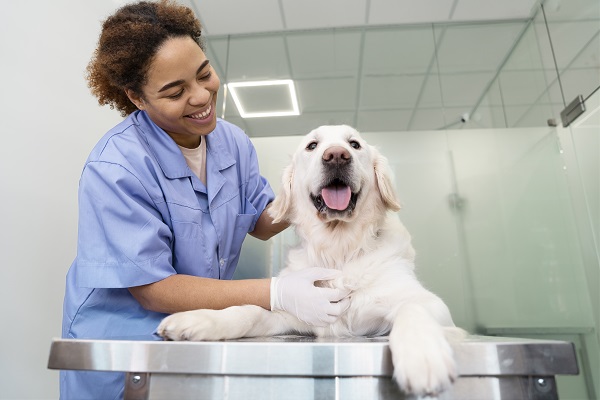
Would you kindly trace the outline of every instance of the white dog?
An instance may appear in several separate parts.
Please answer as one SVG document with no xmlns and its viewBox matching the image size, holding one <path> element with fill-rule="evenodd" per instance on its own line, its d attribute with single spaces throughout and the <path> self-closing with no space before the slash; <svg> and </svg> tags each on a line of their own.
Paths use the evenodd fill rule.
<svg viewBox="0 0 600 400">
<path fill-rule="evenodd" d="M 395 213 L 400 206 L 392 186 L 389 167 L 386 160 L 376 149 L 365 142 L 356 130 L 348 126 L 322 126 L 306 135 L 283 175 L 283 188 L 269 210 L 276 221 L 287 220 L 293 224 L 301 243 L 289 252 L 287 266 L 281 273 L 317 266 L 341 270 L 343 276 L 323 284 L 352 289 L 349 309 L 333 324 L 324 328 L 307 325 L 288 313 L 268 311 L 260 307 L 248 305 L 218 310 L 200 310 L 178 313 L 164 319 L 157 330 L 161 336 L 174 340 L 215 340 L 294 333 L 337 337 L 389 335 L 389 343 L 394 369 L 394 377 L 402 390 L 416 394 L 438 393 L 449 387 L 457 375 L 457 369 L 446 333 L 463 332 L 454 326 L 449 310 L 441 299 L 424 288 L 414 274 L 414 252 L 409 234 Z"/>
</svg>

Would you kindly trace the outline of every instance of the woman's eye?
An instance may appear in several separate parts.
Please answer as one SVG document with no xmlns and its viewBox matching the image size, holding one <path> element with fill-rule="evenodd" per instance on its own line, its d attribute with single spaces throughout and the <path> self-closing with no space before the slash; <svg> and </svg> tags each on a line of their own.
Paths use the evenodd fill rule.
<svg viewBox="0 0 600 400">
<path fill-rule="evenodd" d="M 198 77 L 198 80 L 207 80 L 211 78 L 212 74 L 213 73 L 209 72 L 206 74 Z"/>
<path fill-rule="evenodd" d="M 350 146 L 355 149 L 360 149 L 361 147 L 360 143 L 357 141 L 353 140 L 349 142 Z"/>
<path fill-rule="evenodd" d="M 312 151 L 313 150 L 317 147 L 317 142 L 313 142 L 309 143 L 306 147 L 306 150 Z"/>
<path fill-rule="evenodd" d="M 166 96 L 170 99 L 177 99 L 181 97 L 183 93 L 183 90 L 180 90 L 180 91 L 172 95 Z"/>
</svg>

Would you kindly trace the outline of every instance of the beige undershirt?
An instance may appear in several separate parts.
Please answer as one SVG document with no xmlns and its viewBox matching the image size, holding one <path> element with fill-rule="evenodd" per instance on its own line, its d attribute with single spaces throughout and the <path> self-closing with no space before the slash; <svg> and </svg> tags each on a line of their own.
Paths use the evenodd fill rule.
<svg viewBox="0 0 600 400">
<path fill-rule="evenodd" d="M 202 182 L 206 187 L 206 141 L 203 137 L 200 144 L 197 148 L 191 149 L 179 146 L 186 161 L 189 167 L 194 173 Z"/>
</svg>

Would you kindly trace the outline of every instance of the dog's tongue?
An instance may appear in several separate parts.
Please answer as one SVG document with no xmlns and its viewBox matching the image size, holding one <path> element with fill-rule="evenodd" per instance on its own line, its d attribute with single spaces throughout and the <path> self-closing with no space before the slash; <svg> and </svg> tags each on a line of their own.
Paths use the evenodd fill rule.
<svg viewBox="0 0 600 400">
<path fill-rule="evenodd" d="M 345 210 L 348 206 L 350 201 L 351 195 L 351 191 L 349 186 L 332 185 L 327 187 L 323 188 L 321 194 L 328 208 L 336 210 Z"/>
</svg>

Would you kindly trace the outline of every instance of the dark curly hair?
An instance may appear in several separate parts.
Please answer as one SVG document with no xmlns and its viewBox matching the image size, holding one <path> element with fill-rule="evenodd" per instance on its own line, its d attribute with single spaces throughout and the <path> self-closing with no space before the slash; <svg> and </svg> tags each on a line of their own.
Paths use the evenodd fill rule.
<svg viewBox="0 0 600 400">
<path fill-rule="evenodd" d="M 141 88 L 146 83 L 148 68 L 160 46 L 169 38 L 187 36 L 191 37 L 204 51 L 205 49 L 201 32 L 201 26 L 193 11 L 170 0 L 162 0 L 155 2 L 143 1 L 123 6 L 104 21 L 97 47 L 87 69 L 86 79 L 93 95 L 97 96 L 99 105 L 107 105 L 120 111 L 123 117 L 137 109 L 124 92 L 126 88 L 141 96 L 142 92 Z"/>
</svg>

